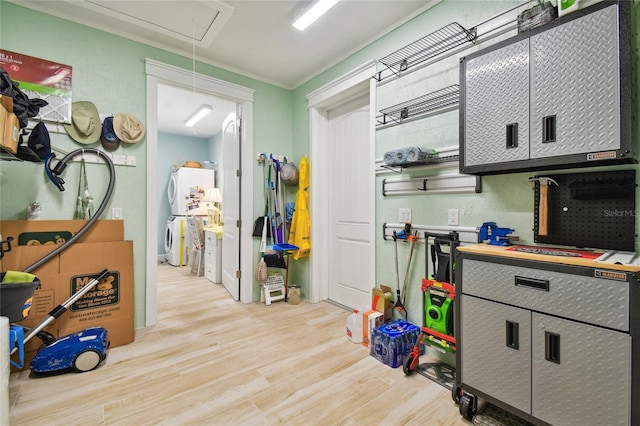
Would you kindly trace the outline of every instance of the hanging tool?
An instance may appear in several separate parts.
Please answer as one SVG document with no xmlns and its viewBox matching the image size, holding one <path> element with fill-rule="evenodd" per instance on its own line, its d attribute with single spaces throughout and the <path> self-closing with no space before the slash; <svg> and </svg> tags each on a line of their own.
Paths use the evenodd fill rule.
<svg viewBox="0 0 640 426">
<path fill-rule="evenodd" d="M 407 289 L 409 278 L 410 268 L 413 254 L 417 240 L 418 240 L 417 231 L 407 237 L 410 245 L 409 256 L 407 262 L 407 266 L 405 272 L 403 287 L 401 294 L 402 296 L 402 304 L 405 305 L 406 301 L 406 297 Z"/>
<path fill-rule="evenodd" d="M 400 286 L 399 267 L 398 257 L 397 240 L 398 239 L 396 231 L 393 231 L 392 237 L 394 242 L 395 258 L 396 282 L 396 301 L 393 308 L 403 317 L 406 319 L 407 315 L 407 311 L 402 302 Z"/>
<path fill-rule="evenodd" d="M 553 179 L 548 177 L 534 177 L 529 179 L 530 182 L 539 182 L 539 188 L 538 221 L 538 235 L 543 236 L 548 236 L 548 195 L 549 185 L 552 184 L 559 186 L 557 182 Z"/>
</svg>

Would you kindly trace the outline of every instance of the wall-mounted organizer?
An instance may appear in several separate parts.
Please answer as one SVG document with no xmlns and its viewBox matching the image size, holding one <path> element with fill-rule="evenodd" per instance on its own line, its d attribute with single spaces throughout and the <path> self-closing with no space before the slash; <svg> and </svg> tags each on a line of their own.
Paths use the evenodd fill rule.
<svg viewBox="0 0 640 426">
<path fill-rule="evenodd" d="M 405 195 L 419 195 L 442 194 L 469 193 L 480 193 L 482 190 L 480 176 L 466 175 L 455 173 L 425 177 L 391 178 L 386 178 L 382 180 L 382 196 Z"/>
<path fill-rule="evenodd" d="M 541 213 L 539 209 L 541 201 L 541 185 L 538 180 L 535 185 L 534 241 L 538 243 L 628 251 L 633 252 L 636 234 L 635 227 L 636 218 L 635 201 L 636 183 L 634 170 L 554 175 L 541 176 L 553 179 L 557 184 L 549 184 L 547 190 L 547 211 Z M 548 220 L 547 235 L 539 235 L 540 217 L 546 213 Z"/>
<path fill-rule="evenodd" d="M 441 55 L 455 48 L 460 46 L 474 43 L 477 37 L 477 32 L 475 28 L 467 29 L 456 22 L 454 22 L 388 55 L 379 60 L 386 68 L 375 75 L 374 78 L 379 82 L 391 76 L 399 76 L 411 68 Z"/>
<path fill-rule="evenodd" d="M 451 165 L 447 163 L 457 162 L 459 159 L 459 146 L 453 147 L 446 147 L 434 149 L 435 154 L 431 155 L 426 159 L 409 163 L 405 163 L 400 165 L 390 165 L 386 164 L 384 158 L 376 159 L 375 166 L 375 170 L 376 174 L 387 173 L 394 173 L 401 174 L 405 169 L 410 168 L 413 170 L 430 169 L 438 167 L 446 167 Z"/>
<path fill-rule="evenodd" d="M 454 232 L 458 233 L 460 243 L 471 244 L 476 244 L 480 242 L 478 238 L 479 232 L 479 227 L 448 226 L 411 224 L 411 231 L 418 231 L 418 243 L 424 243 L 425 241 L 424 237 L 425 233 L 445 233 Z M 405 224 L 397 223 L 383 223 L 382 228 L 382 236 L 385 241 L 393 241 L 393 235 L 394 231 L 397 233 L 405 229 Z"/>
<path fill-rule="evenodd" d="M 455 84 L 441 89 L 381 110 L 379 115 L 376 118 L 376 130 L 400 124 L 407 121 L 414 120 L 437 114 L 457 108 L 459 101 L 459 85 Z"/>
<path fill-rule="evenodd" d="M 401 77 L 426 66 L 462 52 L 468 48 L 482 43 L 517 28 L 518 18 L 523 10 L 527 9 L 535 0 L 528 0 L 505 11 L 468 29 L 455 22 L 448 25 L 386 56 L 378 61 L 385 67 L 372 77 L 380 85 Z"/>
</svg>

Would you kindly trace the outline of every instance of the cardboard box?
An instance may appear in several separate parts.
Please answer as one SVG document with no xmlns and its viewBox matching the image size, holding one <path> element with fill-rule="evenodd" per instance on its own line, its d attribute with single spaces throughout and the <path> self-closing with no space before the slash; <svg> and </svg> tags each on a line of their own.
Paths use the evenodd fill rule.
<svg viewBox="0 0 640 426">
<path fill-rule="evenodd" d="M 373 309 L 384 314 L 384 323 L 390 320 L 392 316 L 393 302 L 393 296 L 391 288 L 385 285 L 381 285 L 378 287 L 374 287 L 372 290 L 372 309 Z"/>
<path fill-rule="evenodd" d="M 111 347 L 115 347 L 130 343 L 134 340 L 134 298 L 133 241 L 108 241 L 110 242 L 75 243 L 32 272 L 37 275 L 42 286 L 34 292 L 34 301 L 28 318 L 19 324 L 29 327 L 37 326 L 54 308 L 63 303 L 105 269 L 109 271 L 108 275 L 82 297 L 69 306 L 67 310 L 44 329 L 57 337 L 73 333 L 92 326 L 102 326 L 108 330 Z M 3 260 L 6 269 L 22 270 L 47 254 L 50 246 L 19 246 L 6 253 Z M 42 343 L 37 337 L 29 341 L 25 349 L 30 360 Z"/>
<path fill-rule="evenodd" d="M 59 288 L 63 301 L 72 296 L 104 269 L 108 269 L 109 273 L 101 282 L 72 305 L 66 313 L 56 321 L 61 329 L 74 329 L 78 331 L 89 326 L 102 326 L 103 321 L 126 318 L 130 320 L 126 330 L 109 330 L 110 335 L 116 332 L 125 332 L 130 335 L 133 330 L 134 287 L 133 270 L 133 241 L 128 241 L 75 244 L 60 254 L 60 273 Z"/>
<path fill-rule="evenodd" d="M 0 146 L 7 151 L 13 154 L 17 153 L 17 148 L 19 140 L 20 132 L 19 122 L 17 117 L 13 112 L 13 101 L 11 97 L 2 96 L 0 99 L 0 120 L 2 121 L 0 137 Z"/>
<path fill-rule="evenodd" d="M 374 329 L 383 324 L 383 314 L 375 310 L 369 310 L 363 314 L 363 328 L 362 326 L 363 337 L 362 342 L 364 347 L 369 347 L 370 338 Z"/>
<path fill-rule="evenodd" d="M 50 252 L 55 249 L 55 245 L 64 243 L 78 232 L 88 221 L 84 220 L 6 220 L 0 222 L 0 234 L 4 237 L 14 237 L 13 246 L 34 246 L 41 245 L 52 246 Z M 124 240 L 124 225 L 123 220 L 97 220 L 75 243 L 119 241 Z"/>
<path fill-rule="evenodd" d="M 7 120 L 9 113 L 12 112 L 12 98 L 0 95 L 0 138 L 4 138 L 5 124 Z M 11 107 L 6 106 L 10 103 Z M 4 145 L 4 139 L 1 144 Z"/>
</svg>

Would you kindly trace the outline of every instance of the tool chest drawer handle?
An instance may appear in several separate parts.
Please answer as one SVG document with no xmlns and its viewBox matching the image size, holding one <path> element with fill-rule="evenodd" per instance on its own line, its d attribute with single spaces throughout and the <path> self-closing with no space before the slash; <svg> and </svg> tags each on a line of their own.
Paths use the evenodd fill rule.
<svg viewBox="0 0 640 426">
<path fill-rule="evenodd" d="M 515 276 L 515 286 L 527 287 L 547 291 L 549 291 L 549 280 L 543 280 L 539 279 Z"/>
<path fill-rule="evenodd" d="M 559 364 L 560 364 L 560 335 L 558 334 L 545 331 L 545 360 Z"/>
<path fill-rule="evenodd" d="M 519 323 L 506 320 L 506 346 L 515 350 L 519 350 Z"/>
<path fill-rule="evenodd" d="M 518 148 L 518 123 L 506 124 L 506 149 L 513 148 Z"/>
</svg>

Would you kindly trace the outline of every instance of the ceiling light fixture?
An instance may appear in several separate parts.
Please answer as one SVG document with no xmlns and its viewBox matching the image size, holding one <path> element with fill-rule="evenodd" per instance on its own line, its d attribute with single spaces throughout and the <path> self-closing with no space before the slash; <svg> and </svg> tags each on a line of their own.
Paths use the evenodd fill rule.
<svg viewBox="0 0 640 426">
<path fill-rule="evenodd" d="M 316 20 L 337 3 L 340 0 L 319 0 L 292 24 L 294 27 L 301 31 L 305 29 Z"/>
<path fill-rule="evenodd" d="M 185 127 L 192 127 L 205 116 L 210 113 L 214 108 L 210 105 L 204 104 L 197 109 L 185 122 Z"/>
</svg>

